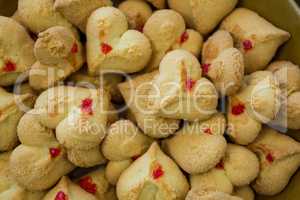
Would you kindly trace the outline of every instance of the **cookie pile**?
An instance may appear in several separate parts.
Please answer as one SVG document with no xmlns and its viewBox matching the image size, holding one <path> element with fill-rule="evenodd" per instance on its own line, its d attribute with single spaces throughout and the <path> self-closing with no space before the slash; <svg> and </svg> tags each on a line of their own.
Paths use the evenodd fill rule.
<svg viewBox="0 0 300 200">
<path fill-rule="evenodd" d="M 208 200 L 255 200 L 255 193 L 272 196 L 282 192 L 300 165 L 300 143 L 278 130 L 291 129 L 300 130 L 300 68 L 290 61 L 272 61 L 278 48 L 292 37 L 289 33 L 275 26 L 253 11 L 245 8 L 236 8 L 238 0 L 128 0 L 115 2 L 108 0 L 19 0 L 17 12 L 11 17 L 0 17 L 0 199 L 11 200 Z"/>
</svg>

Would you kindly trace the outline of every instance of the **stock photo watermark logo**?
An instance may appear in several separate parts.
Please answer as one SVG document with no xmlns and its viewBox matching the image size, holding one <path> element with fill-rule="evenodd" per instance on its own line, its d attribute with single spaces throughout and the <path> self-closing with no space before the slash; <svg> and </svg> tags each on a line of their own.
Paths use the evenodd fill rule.
<svg viewBox="0 0 300 200">
<path fill-rule="evenodd" d="M 222 105 L 222 110 L 207 108 L 205 105 L 217 100 L 219 96 L 215 88 L 211 92 L 207 92 L 207 88 L 211 88 L 212 84 L 198 84 L 193 88 L 193 92 L 187 92 L 182 89 L 184 86 L 179 82 L 167 82 L 159 86 L 153 81 L 146 81 L 136 87 L 133 84 L 133 77 L 120 71 L 113 70 L 103 71 L 97 78 L 97 85 L 88 81 L 79 81 L 75 83 L 67 81 L 61 81 L 50 87 L 60 86 L 64 85 L 67 87 L 78 87 L 88 89 L 92 93 L 105 85 L 103 77 L 107 74 L 117 74 L 123 77 L 124 81 L 128 82 L 129 88 L 129 98 L 124 105 L 118 106 L 116 110 L 103 109 L 100 111 L 108 115 L 121 113 L 127 110 L 132 104 L 136 107 L 138 112 L 145 115 L 157 115 L 170 116 L 183 112 L 187 113 L 196 112 L 211 115 L 220 111 L 225 113 L 227 103 L 226 98 L 219 98 L 219 105 Z M 251 90 L 246 103 L 247 112 L 256 119 L 264 123 L 268 123 L 272 127 L 281 131 L 285 132 L 287 120 L 286 97 L 284 91 L 276 90 L 275 95 L 269 97 L 274 100 L 265 102 L 274 104 L 271 111 L 256 107 L 259 96 L 268 95 L 269 91 L 273 86 L 267 76 Z M 57 105 L 61 104 L 62 102 L 77 98 L 76 93 L 67 89 L 59 91 L 65 94 L 55 94 L 49 95 L 47 101 L 51 102 L 56 101 Z M 150 118 L 146 118 L 144 122 L 144 128 L 169 129 L 178 128 L 178 124 L 161 124 L 163 127 L 154 126 L 155 121 Z M 36 74 L 42 73 L 43 76 L 47 76 L 50 83 L 57 75 L 65 73 L 64 71 L 49 69 L 47 71 L 43 70 L 29 71 Z M 22 84 L 27 82 L 29 76 L 28 72 L 20 75 L 15 84 L 13 90 L 14 94 L 20 94 Z M 46 112 L 50 113 L 54 111 L 57 113 L 64 113 L 71 112 L 70 110 L 66 111 L 65 109 L 71 109 L 67 106 L 56 106 L 47 108 Z M 32 109 L 19 99 L 15 97 L 15 100 L 20 109 L 25 112 Z M 97 125 L 93 125 L 93 132 L 96 129 L 104 129 L 107 127 L 97 127 Z M 275 118 L 271 117 L 273 113 L 278 113 Z M 223 91 L 231 86 L 225 85 Z M 63 99 L 55 99 L 58 97 L 63 97 Z M 87 130 L 82 129 L 82 132 L 87 132 Z M 81 126 L 86 127 L 84 123 Z M 54 108 L 59 110 L 53 110 Z"/>
</svg>

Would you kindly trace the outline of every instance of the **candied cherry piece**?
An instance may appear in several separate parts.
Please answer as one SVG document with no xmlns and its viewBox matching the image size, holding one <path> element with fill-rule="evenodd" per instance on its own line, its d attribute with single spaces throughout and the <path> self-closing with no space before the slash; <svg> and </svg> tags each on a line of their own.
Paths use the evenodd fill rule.
<svg viewBox="0 0 300 200">
<path fill-rule="evenodd" d="M 238 104 L 233 106 L 231 111 L 233 115 L 239 115 L 243 113 L 244 113 L 245 109 L 245 105 L 241 103 Z"/>
<path fill-rule="evenodd" d="M 81 107 L 82 112 L 86 113 L 90 115 L 94 114 L 93 113 L 92 107 L 93 105 L 93 100 L 89 98 L 85 98 L 87 99 L 82 100 Z"/>
<path fill-rule="evenodd" d="M 210 128 L 206 128 L 205 130 L 204 128 L 204 133 L 212 135 L 212 132 Z"/>
<path fill-rule="evenodd" d="M 78 44 L 75 42 L 72 47 L 71 49 L 71 53 L 74 54 L 78 53 Z"/>
<path fill-rule="evenodd" d="M 195 85 L 196 83 L 196 81 L 189 78 L 188 78 L 185 83 L 185 86 L 187 91 L 191 91 Z"/>
<path fill-rule="evenodd" d="M 186 30 L 184 33 L 183 32 L 180 38 L 180 42 L 181 44 L 185 42 L 189 39 L 189 36 Z"/>
<path fill-rule="evenodd" d="M 245 51 L 248 51 L 252 49 L 253 48 L 253 44 L 252 44 L 251 40 L 244 40 L 243 43 L 243 47 Z"/>
<path fill-rule="evenodd" d="M 224 162 L 222 159 L 216 166 L 217 169 L 223 170 L 224 168 Z"/>
<path fill-rule="evenodd" d="M 49 150 L 51 157 L 52 158 L 56 158 L 58 155 L 59 157 L 59 155 L 61 151 L 59 148 L 50 148 Z"/>
<path fill-rule="evenodd" d="M 101 50 L 105 55 L 111 52 L 112 50 L 112 48 L 109 44 L 105 43 L 101 43 Z"/>
<path fill-rule="evenodd" d="M 272 154 L 273 153 L 268 153 L 266 156 L 266 158 L 269 163 L 273 163 L 275 158 L 274 157 Z"/>
<path fill-rule="evenodd" d="M 90 176 L 86 176 L 88 177 L 85 177 L 79 180 L 79 183 L 80 187 L 89 193 L 94 194 L 97 192 L 97 185 L 95 183 L 94 184 L 92 178 Z"/>
<path fill-rule="evenodd" d="M 164 172 L 161 165 L 157 165 L 152 172 L 152 176 L 154 180 L 156 180 L 163 176 L 164 174 Z"/>
<path fill-rule="evenodd" d="M 12 72 L 16 70 L 16 64 L 13 62 L 9 60 L 7 60 L 6 62 L 5 60 L 5 64 L 3 70 L 3 71 L 8 72 Z"/>
<path fill-rule="evenodd" d="M 67 196 L 63 191 L 59 191 L 56 196 L 55 199 L 56 200 L 68 200 Z"/>
<path fill-rule="evenodd" d="M 208 74 L 211 64 L 205 63 L 207 64 L 203 64 L 202 67 L 203 74 L 206 75 Z"/>
</svg>

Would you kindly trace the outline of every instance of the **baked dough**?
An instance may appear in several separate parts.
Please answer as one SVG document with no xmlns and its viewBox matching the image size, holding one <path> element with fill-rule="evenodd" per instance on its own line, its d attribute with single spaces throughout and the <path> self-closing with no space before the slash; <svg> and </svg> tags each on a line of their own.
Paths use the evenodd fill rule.
<svg viewBox="0 0 300 200">
<path fill-rule="evenodd" d="M 72 24 L 66 19 L 57 11 L 54 8 L 54 6 L 55 0 L 18 0 L 18 14 L 21 20 L 21 23 L 31 31 L 36 34 L 40 32 L 44 31 L 51 27 L 56 26 L 63 26 L 68 28 L 72 28 Z"/>
<path fill-rule="evenodd" d="M 87 33 L 87 57 L 89 73 L 96 76 L 100 71 L 111 70 L 127 73 L 133 73 L 142 70 L 147 64 L 151 57 L 152 48 L 149 40 L 145 35 L 135 30 L 128 30 L 128 25 L 126 16 L 118 9 L 113 7 L 105 7 L 95 10 L 88 19 L 86 35 Z"/>
<path fill-rule="evenodd" d="M 131 111 L 134 116 L 138 126 L 142 129 L 143 133 L 153 138 L 165 138 L 175 133 L 179 126 L 179 120 L 169 119 L 153 115 L 151 109 L 149 109 L 147 105 L 148 103 L 148 95 L 153 86 L 152 82 L 153 78 L 159 73 L 156 70 L 155 72 L 143 74 L 136 77 L 123 83 L 119 84 L 119 88 L 125 100 L 126 104 Z"/>
<path fill-rule="evenodd" d="M 189 189 L 189 184 L 185 177 L 176 164 L 167 156 L 161 151 L 157 143 L 153 143 L 149 150 L 145 154 L 139 158 L 128 168 L 124 171 L 118 181 L 117 186 L 117 195 L 120 200 L 127 200 L 152 198 L 176 200 L 177 199 L 183 199 L 186 195 Z"/>
<path fill-rule="evenodd" d="M 118 7 L 126 16 L 127 18 L 129 29 L 133 29 L 143 32 L 143 28 L 147 20 L 151 17 L 152 13 L 152 10 L 150 6 L 145 1 L 137 0 L 125 0 L 127 1 L 123 1 Z"/>
<path fill-rule="evenodd" d="M 86 26 L 88 18 L 91 14 L 92 12 L 98 8 L 108 6 L 112 6 L 112 1 L 110 0 L 55 0 L 54 5 L 55 10 L 59 12 L 69 21 L 83 32 L 87 31 L 86 30 Z"/>
<path fill-rule="evenodd" d="M 219 30 L 209 37 L 208 40 L 204 44 L 202 54 L 202 63 L 203 74 L 210 78 L 214 84 L 219 93 L 223 96 L 228 95 L 232 95 L 238 92 L 238 91 L 242 85 L 242 83 L 244 76 L 244 61 L 243 54 L 237 49 L 233 47 L 233 39 L 228 31 Z"/>
<path fill-rule="evenodd" d="M 34 46 L 34 53 L 37 60 L 33 65 L 30 70 L 29 75 L 29 80 L 30 84 L 34 89 L 39 90 L 46 89 L 57 84 L 65 79 L 72 73 L 78 70 L 83 64 L 85 60 L 83 53 L 83 47 L 79 39 L 79 35 L 75 32 L 68 28 L 60 26 L 54 26 L 38 34 L 38 38 Z"/>
<path fill-rule="evenodd" d="M 21 143 L 12 153 L 10 160 L 10 168 L 12 175 L 19 185 L 29 190 L 35 191 L 38 190 L 44 190 L 53 186 L 60 178 L 75 168 L 67 159 L 66 152 L 56 139 L 53 130 L 47 128 L 40 123 L 39 124 L 38 116 L 34 110 L 29 111 L 21 119 L 18 126 L 18 136 Z"/>
<path fill-rule="evenodd" d="M 249 143 L 253 142 L 258 135 L 261 129 L 262 124 L 267 123 L 275 119 L 280 110 L 281 104 L 280 93 L 281 93 L 278 82 L 272 73 L 268 71 L 258 71 L 253 73 L 245 78 L 245 84 L 238 94 L 229 97 L 227 117 L 228 123 L 228 127 L 227 132 L 233 141 L 239 144 L 244 145 L 251 144 Z"/>
<path fill-rule="evenodd" d="M 153 87 L 149 94 L 148 107 L 156 115 L 167 118 L 176 119 L 182 119 L 190 121 L 206 120 L 216 113 L 216 109 L 218 102 L 218 94 L 213 84 L 205 78 L 202 78 L 202 72 L 200 64 L 194 55 L 185 50 L 180 49 L 169 52 L 160 63 L 159 74 L 154 79 L 152 83 Z"/>
<path fill-rule="evenodd" d="M 170 8 L 180 13 L 185 19 L 189 27 L 191 27 L 195 29 L 201 33 L 205 35 L 211 32 L 219 23 L 222 19 L 224 17 L 232 11 L 236 5 L 238 1 L 236 0 L 179 0 L 168 0 Z"/>
<path fill-rule="evenodd" d="M 19 76 L 29 70 L 31 66 L 35 61 L 33 52 L 33 48 L 34 42 L 26 31 L 26 29 L 16 21 L 8 17 L 0 16 L 0 37 L 1 41 L 0 48 L 0 86 L 4 86 L 13 85 Z"/>
<path fill-rule="evenodd" d="M 222 23 L 220 28 L 227 31 L 231 33 L 234 39 L 235 45 L 244 55 L 245 63 L 245 69 L 246 73 L 251 73 L 256 71 L 265 69 L 275 54 L 279 46 L 280 46 L 290 38 L 290 34 L 287 32 L 276 27 L 253 11 L 245 8 L 236 8 Z"/>
<path fill-rule="evenodd" d="M 296 172 L 300 165 L 300 143 L 296 141 L 288 136 L 280 133 L 270 128 L 264 128 L 261 132 L 259 136 L 253 143 L 249 145 L 250 150 L 256 153 L 259 158 L 260 162 L 260 172 L 258 177 L 252 185 L 255 191 L 259 194 L 271 196 L 280 193 L 287 185 L 292 175 Z"/>
<path fill-rule="evenodd" d="M 21 94 L 14 94 L 8 92 L 2 88 L 0 88 L 0 129 L 1 130 L 0 137 L 0 151 L 8 151 L 12 149 L 17 146 L 18 142 L 17 131 L 17 127 L 20 119 L 24 114 L 28 108 L 32 107 L 34 103 L 35 97 L 34 95 L 29 93 Z"/>
</svg>

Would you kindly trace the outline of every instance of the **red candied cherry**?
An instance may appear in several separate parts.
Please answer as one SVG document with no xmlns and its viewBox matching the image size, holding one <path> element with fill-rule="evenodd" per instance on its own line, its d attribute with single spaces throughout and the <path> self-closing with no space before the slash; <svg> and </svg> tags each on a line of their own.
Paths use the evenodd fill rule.
<svg viewBox="0 0 300 200">
<path fill-rule="evenodd" d="M 143 33 L 143 30 L 144 26 L 142 25 L 138 25 L 136 28 L 136 30 L 142 33 Z"/>
<path fill-rule="evenodd" d="M 71 53 L 74 54 L 76 54 L 78 51 L 78 44 L 75 42 L 72 47 L 71 49 Z"/>
<path fill-rule="evenodd" d="M 239 115 L 243 113 L 244 113 L 245 109 L 245 105 L 241 103 L 238 104 L 233 106 L 231 110 L 232 114 L 235 115 Z"/>
<path fill-rule="evenodd" d="M 16 70 L 16 64 L 13 62 L 9 60 L 7 60 L 6 62 L 5 60 L 5 64 L 3 70 L 3 71 L 8 72 L 12 72 Z"/>
<path fill-rule="evenodd" d="M 164 175 L 164 172 L 161 165 L 158 164 L 154 169 L 152 172 L 152 175 L 153 179 L 157 180 L 158 179 Z"/>
<path fill-rule="evenodd" d="M 79 183 L 80 187 L 89 193 L 94 194 L 97 192 L 97 185 L 95 183 L 94 184 L 92 178 L 90 176 L 86 176 L 88 177 L 85 177 L 79 180 Z"/>
<path fill-rule="evenodd" d="M 273 163 L 275 158 L 274 157 L 272 154 L 273 153 L 268 153 L 266 156 L 266 158 L 269 163 Z"/>
<path fill-rule="evenodd" d="M 101 50 L 105 55 L 111 52 L 112 50 L 112 48 L 109 44 L 105 43 L 101 43 Z"/>
<path fill-rule="evenodd" d="M 59 191 L 56 196 L 55 199 L 56 200 L 68 200 L 68 198 L 66 194 L 62 191 Z"/>
<path fill-rule="evenodd" d="M 196 83 L 196 81 L 189 78 L 188 78 L 185 83 L 185 86 L 187 91 L 191 91 L 195 85 Z"/>
<path fill-rule="evenodd" d="M 56 158 L 58 155 L 59 157 L 59 155 L 61 151 L 59 148 L 51 148 L 50 147 L 49 152 L 51 156 L 51 158 Z"/>
<path fill-rule="evenodd" d="M 180 42 L 181 44 L 185 42 L 189 39 L 189 36 L 186 30 L 184 33 L 183 32 L 180 38 Z"/>
<path fill-rule="evenodd" d="M 81 108 L 82 112 L 86 113 L 90 115 L 94 114 L 93 113 L 92 107 L 93 103 L 93 100 L 89 98 L 85 98 L 87 99 L 82 100 L 81 104 Z"/>
<path fill-rule="evenodd" d="M 224 162 L 222 159 L 216 166 L 217 169 L 223 170 L 224 168 Z"/>
<path fill-rule="evenodd" d="M 243 47 L 245 51 L 248 51 L 252 49 L 253 48 L 253 44 L 252 44 L 251 40 L 244 40 L 243 43 Z"/>
<path fill-rule="evenodd" d="M 208 74 L 211 64 L 205 63 L 207 64 L 203 64 L 202 67 L 203 74 L 206 75 Z"/>
<path fill-rule="evenodd" d="M 206 128 L 205 130 L 204 128 L 204 133 L 212 135 L 212 132 L 210 128 Z"/>
</svg>

